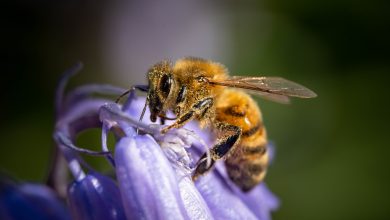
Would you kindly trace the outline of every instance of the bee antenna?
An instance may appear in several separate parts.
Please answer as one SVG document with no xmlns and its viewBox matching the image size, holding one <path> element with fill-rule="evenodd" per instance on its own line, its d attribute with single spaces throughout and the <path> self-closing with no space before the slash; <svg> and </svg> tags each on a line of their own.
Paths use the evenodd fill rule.
<svg viewBox="0 0 390 220">
<path fill-rule="evenodd" d="M 147 96 L 146 99 L 145 104 L 143 108 L 142 112 L 139 119 L 139 122 L 141 122 L 143 118 L 146 111 L 146 108 L 149 103 L 149 96 Z M 137 135 L 139 130 L 138 127 L 138 126 L 137 126 L 136 131 Z"/>
<path fill-rule="evenodd" d="M 127 90 L 118 97 L 115 101 L 115 103 L 119 103 L 119 102 L 122 98 L 128 94 L 129 94 L 132 89 L 128 89 L 130 90 Z"/>
</svg>

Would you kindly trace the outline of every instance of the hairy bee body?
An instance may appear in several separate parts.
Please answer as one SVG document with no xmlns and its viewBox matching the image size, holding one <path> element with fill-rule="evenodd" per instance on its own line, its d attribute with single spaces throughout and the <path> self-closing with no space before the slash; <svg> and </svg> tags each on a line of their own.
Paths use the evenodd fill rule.
<svg viewBox="0 0 390 220">
<path fill-rule="evenodd" d="M 176 62 L 173 69 L 173 74 L 181 82 L 179 86 L 187 86 L 188 91 L 187 102 L 177 103 L 174 109 L 177 116 L 190 110 L 192 104 L 197 102 L 206 97 L 212 97 L 214 101 L 214 105 L 203 114 L 198 115 L 197 119 L 201 122 L 202 125 L 210 126 L 216 133 L 221 132 L 217 127 L 218 124 L 227 124 L 236 126 L 241 128 L 241 134 L 238 140 L 227 155 L 225 162 L 229 176 L 233 182 L 245 191 L 249 190 L 259 183 L 264 177 L 268 162 L 268 155 L 266 149 L 267 142 L 265 129 L 263 125 L 260 111 L 257 105 L 249 95 L 242 91 L 219 86 L 200 83 L 196 79 L 202 76 L 216 80 L 222 80 L 228 78 L 228 73 L 225 67 L 220 64 L 200 59 L 188 58 Z M 178 93 L 173 96 L 177 97 Z"/>
<path fill-rule="evenodd" d="M 278 77 L 259 77 L 229 76 L 226 68 L 221 64 L 198 58 L 186 58 L 178 60 L 174 65 L 166 61 L 155 64 L 147 73 L 148 81 L 148 88 L 142 87 L 134 87 L 148 92 L 145 106 L 149 105 L 151 122 L 155 122 L 159 118 L 163 121 L 168 118 L 175 121 L 162 129 L 162 133 L 166 133 L 169 129 L 182 127 L 191 120 L 199 120 L 201 127 L 211 127 L 217 138 L 215 145 L 210 150 L 210 154 L 204 154 L 199 160 L 192 176 L 194 180 L 209 171 L 217 160 L 224 159 L 228 174 L 232 181 L 244 191 L 248 191 L 262 181 L 265 175 L 268 164 L 267 137 L 259 107 L 251 97 L 241 89 L 247 90 L 273 101 L 284 103 L 288 103 L 289 97 L 312 98 L 316 96 L 314 92 L 294 82 Z M 171 111 L 177 116 L 173 119 L 166 117 L 167 111 Z"/>
<path fill-rule="evenodd" d="M 220 86 L 213 86 L 202 81 L 205 77 L 218 80 L 227 78 L 227 72 L 224 66 L 213 62 L 197 58 L 186 58 L 177 61 L 173 67 L 172 73 L 177 83 L 175 91 L 172 94 L 172 99 L 176 101 L 166 108 L 172 109 L 177 116 L 181 115 L 191 110 L 194 104 L 198 103 L 203 99 L 207 98 L 218 99 L 218 98 L 225 88 Z M 196 119 L 200 121 L 202 127 L 212 125 L 215 118 L 215 105 L 213 105 L 200 114 L 196 116 Z M 183 91 L 185 91 L 183 95 Z"/>
<path fill-rule="evenodd" d="M 226 146 L 230 149 L 226 156 L 217 152 L 214 155 L 216 161 L 222 157 L 226 158 L 226 165 L 229 176 L 242 190 L 247 191 L 260 182 L 263 178 L 266 170 L 268 158 L 266 148 L 266 133 L 262 123 L 261 114 L 257 105 L 250 96 L 243 92 L 235 89 L 230 89 L 222 86 L 209 84 L 204 82 L 205 78 L 215 80 L 223 80 L 228 78 L 228 74 L 226 68 L 221 64 L 197 58 L 186 58 L 177 61 L 170 71 L 169 63 L 163 62 L 155 65 L 149 72 L 154 74 L 149 76 L 149 85 L 159 85 L 162 76 L 156 73 L 163 74 L 167 72 L 172 72 L 172 85 L 168 95 L 163 93 L 163 89 L 154 89 L 149 98 L 151 108 L 158 106 L 157 100 L 165 100 L 158 109 L 165 114 L 166 111 L 172 110 L 175 114 L 178 117 L 194 110 L 197 104 L 207 99 L 211 100 L 209 106 L 200 110 L 182 121 L 168 128 L 180 127 L 188 121 L 192 119 L 197 119 L 200 123 L 202 127 L 211 127 L 221 140 L 229 138 L 229 136 L 225 137 L 221 133 L 227 132 L 224 125 L 232 125 L 238 127 L 240 132 L 235 143 L 231 146 Z"/>
<path fill-rule="evenodd" d="M 227 88 L 217 100 L 216 107 L 216 119 L 214 120 L 238 126 L 242 129 L 241 137 L 237 144 L 226 157 L 225 163 L 229 177 L 237 185 L 244 191 L 248 191 L 249 190 L 263 180 L 268 166 L 268 156 L 266 131 L 262 121 L 262 116 L 258 106 L 249 95 L 241 91 Z"/>
</svg>

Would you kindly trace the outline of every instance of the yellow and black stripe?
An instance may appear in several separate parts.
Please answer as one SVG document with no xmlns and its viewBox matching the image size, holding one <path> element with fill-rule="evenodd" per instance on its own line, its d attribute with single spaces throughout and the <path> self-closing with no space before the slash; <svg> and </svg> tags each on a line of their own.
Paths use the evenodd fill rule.
<svg viewBox="0 0 390 220">
<path fill-rule="evenodd" d="M 218 122 L 233 125 L 241 128 L 242 130 L 240 138 L 236 145 L 228 155 L 225 162 L 229 176 L 235 184 L 239 186 L 244 191 L 248 191 L 261 182 L 265 175 L 268 164 L 268 159 L 266 131 L 263 125 L 260 111 L 257 105 L 250 96 L 243 92 L 231 89 L 227 89 L 217 100 L 216 109 L 216 119 Z"/>
</svg>

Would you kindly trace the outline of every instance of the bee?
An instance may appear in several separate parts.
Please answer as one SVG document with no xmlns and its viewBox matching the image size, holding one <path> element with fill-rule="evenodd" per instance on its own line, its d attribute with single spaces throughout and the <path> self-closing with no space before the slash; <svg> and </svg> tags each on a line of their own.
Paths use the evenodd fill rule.
<svg viewBox="0 0 390 220">
<path fill-rule="evenodd" d="M 152 66 L 147 73 L 148 87 L 136 87 L 148 93 L 147 94 L 145 106 L 149 106 L 151 122 L 155 122 L 159 117 L 162 121 L 169 118 L 165 116 L 169 110 L 175 114 L 174 122 L 162 129 L 162 134 L 171 129 L 181 127 L 191 120 L 198 120 L 202 128 L 210 127 L 216 136 L 216 143 L 210 150 L 209 154 L 205 153 L 199 160 L 192 175 L 194 181 L 200 176 L 211 170 L 216 161 L 223 158 L 230 178 L 243 191 L 248 191 L 262 181 L 266 173 L 269 159 L 269 154 L 267 148 L 267 136 L 260 109 L 256 103 L 247 92 L 262 96 L 267 99 L 281 103 L 289 103 L 289 97 L 308 98 L 316 97 L 315 93 L 301 85 L 291 81 L 278 77 L 229 76 L 227 70 L 222 64 L 199 58 L 190 57 L 178 60 L 173 64 L 167 61 L 160 62 Z"/>
</svg>

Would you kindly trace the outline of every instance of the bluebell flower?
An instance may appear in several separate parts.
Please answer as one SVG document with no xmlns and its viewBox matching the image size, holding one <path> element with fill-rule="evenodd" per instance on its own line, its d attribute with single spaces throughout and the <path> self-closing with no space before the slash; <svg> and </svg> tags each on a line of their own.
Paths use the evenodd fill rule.
<svg viewBox="0 0 390 220">
<path fill-rule="evenodd" d="M 173 130 L 164 135 L 160 133 L 161 125 L 150 125 L 150 121 L 143 124 L 137 122 L 145 100 L 141 98 L 132 97 L 126 104 L 127 108 L 120 109 L 117 104 L 106 104 L 100 109 L 102 124 L 116 125 L 124 131 L 123 136 L 116 144 L 115 153 L 116 172 L 118 181 L 127 215 L 135 218 L 158 219 L 172 218 L 187 219 L 270 219 L 270 212 L 278 207 L 278 200 L 267 188 L 263 183 L 248 193 L 244 193 L 229 180 L 223 164 L 218 163 L 214 171 L 202 177 L 194 184 L 190 178 L 193 165 L 205 150 L 205 146 L 211 146 L 213 142 L 212 132 L 207 131 L 201 131 L 195 122 L 182 129 Z M 137 133 L 134 126 L 148 134 L 142 135 Z M 148 111 L 145 118 L 148 118 Z"/>
<path fill-rule="evenodd" d="M 63 91 L 67 80 L 82 67 L 77 66 L 65 74 L 59 85 L 56 97 L 57 120 L 55 125 L 54 138 L 60 153 L 65 159 L 69 170 L 73 179 L 66 189 L 66 198 L 71 215 L 75 219 L 251 219 L 270 220 L 271 211 L 278 209 L 279 201 L 268 189 L 264 182 L 260 184 L 248 193 L 244 193 L 230 181 L 222 162 L 218 162 L 214 170 L 201 177 L 194 183 L 191 178 L 194 167 L 198 159 L 215 141 L 211 131 L 200 129 L 195 121 L 180 129 L 172 129 L 163 135 L 160 131 L 163 126 L 158 124 L 153 124 L 147 120 L 140 122 L 139 117 L 145 102 L 144 98 L 137 97 L 133 91 L 123 105 L 116 104 L 109 98 L 93 96 L 92 94 L 119 95 L 125 90 L 107 85 L 88 85 L 77 88 L 65 95 Z M 75 140 L 78 134 L 84 130 L 97 127 L 101 129 L 101 151 L 93 151 L 83 147 L 75 145 Z M 82 154 L 104 158 L 112 165 L 115 175 L 110 177 L 100 173 L 83 160 Z M 115 146 L 111 152 L 108 147 L 107 138 L 111 131 L 115 137 Z M 146 111 L 146 119 L 150 112 Z"/>
</svg>

